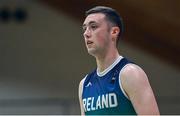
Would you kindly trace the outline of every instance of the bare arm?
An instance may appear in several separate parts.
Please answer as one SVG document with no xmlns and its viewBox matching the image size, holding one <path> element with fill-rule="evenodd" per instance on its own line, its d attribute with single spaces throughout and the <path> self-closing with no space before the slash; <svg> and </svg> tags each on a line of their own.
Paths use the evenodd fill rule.
<svg viewBox="0 0 180 116">
<path fill-rule="evenodd" d="M 79 85 L 79 100 L 81 112 L 81 115 L 86 115 L 84 114 L 83 105 L 82 98 L 83 84 L 85 79 L 86 78 L 82 79 Z"/>
<path fill-rule="evenodd" d="M 122 85 L 124 89 L 131 101 L 137 114 L 142 115 L 159 115 L 159 110 L 153 93 L 152 89 L 150 85 L 147 77 L 144 71 L 138 66 L 134 64 L 127 64 L 123 69 L 121 75 L 122 76 L 121 79 Z"/>
</svg>

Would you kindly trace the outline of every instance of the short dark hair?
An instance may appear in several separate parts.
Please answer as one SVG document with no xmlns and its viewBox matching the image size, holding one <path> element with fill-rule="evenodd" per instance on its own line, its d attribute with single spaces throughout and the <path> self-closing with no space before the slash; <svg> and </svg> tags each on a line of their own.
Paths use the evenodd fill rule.
<svg viewBox="0 0 180 116">
<path fill-rule="evenodd" d="M 101 13 L 105 15 L 108 21 L 109 21 L 116 26 L 118 26 L 120 28 L 120 32 L 118 36 L 118 40 L 117 41 L 121 38 L 122 38 L 124 31 L 124 24 L 122 18 L 117 12 L 115 9 L 109 7 L 103 6 L 97 6 L 95 7 L 94 7 L 85 12 L 85 15 L 86 17 L 91 14 L 97 13 Z"/>
</svg>

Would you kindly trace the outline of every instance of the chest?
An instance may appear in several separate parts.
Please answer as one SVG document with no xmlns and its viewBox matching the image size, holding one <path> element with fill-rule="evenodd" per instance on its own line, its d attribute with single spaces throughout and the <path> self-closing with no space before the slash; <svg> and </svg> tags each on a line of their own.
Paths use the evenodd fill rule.
<svg viewBox="0 0 180 116">
<path fill-rule="evenodd" d="M 102 77 L 98 77 L 96 74 L 92 75 L 92 76 L 88 81 L 84 83 L 83 94 L 82 96 L 83 100 L 84 108 L 86 112 L 92 111 L 96 111 L 96 114 L 98 110 L 106 109 L 106 110 L 110 108 L 114 108 L 118 106 L 119 98 L 121 92 L 120 91 L 119 84 L 119 80 L 118 76 L 120 75 L 113 73 L 115 72 L 112 72 Z"/>
<path fill-rule="evenodd" d="M 89 96 L 98 96 L 104 94 L 112 93 L 116 93 L 117 92 L 118 94 L 119 86 L 119 74 L 114 72 L 113 70 L 112 72 L 111 72 L 106 75 L 102 77 L 97 76 L 97 74 L 92 75 L 92 76 L 85 84 L 84 82 L 84 87 L 83 92 L 84 96 L 88 97 Z"/>
</svg>

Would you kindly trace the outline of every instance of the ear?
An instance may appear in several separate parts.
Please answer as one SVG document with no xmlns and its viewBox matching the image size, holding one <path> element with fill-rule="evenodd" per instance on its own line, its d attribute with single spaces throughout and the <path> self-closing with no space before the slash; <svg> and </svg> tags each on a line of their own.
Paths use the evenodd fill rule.
<svg viewBox="0 0 180 116">
<path fill-rule="evenodd" d="M 118 38 L 118 34 L 119 36 L 120 31 L 119 27 L 112 27 L 111 30 L 111 34 L 113 41 L 116 41 Z"/>
</svg>

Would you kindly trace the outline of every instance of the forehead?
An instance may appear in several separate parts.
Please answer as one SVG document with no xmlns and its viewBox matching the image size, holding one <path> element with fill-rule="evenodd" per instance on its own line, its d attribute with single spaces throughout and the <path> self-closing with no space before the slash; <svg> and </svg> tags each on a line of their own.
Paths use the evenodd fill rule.
<svg viewBox="0 0 180 116">
<path fill-rule="evenodd" d="M 89 15 L 88 15 L 85 20 L 83 24 L 84 25 L 89 24 L 91 22 L 101 22 L 105 20 L 105 15 L 101 13 L 94 13 Z"/>
</svg>

